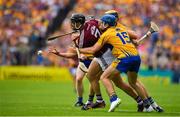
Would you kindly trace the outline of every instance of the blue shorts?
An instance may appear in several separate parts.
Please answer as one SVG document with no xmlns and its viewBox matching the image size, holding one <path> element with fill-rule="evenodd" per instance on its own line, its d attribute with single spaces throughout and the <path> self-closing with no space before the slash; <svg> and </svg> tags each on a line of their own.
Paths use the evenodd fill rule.
<svg viewBox="0 0 180 117">
<path fill-rule="evenodd" d="M 92 60 L 88 60 L 90 59 L 86 60 L 80 60 L 83 64 L 84 62 L 84 65 L 88 68 L 89 68 L 89 64 L 90 65 Z"/>
<path fill-rule="evenodd" d="M 130 71 L 138 73 L 141 62 L 140 56 L 130 56 L 128 57 L 119 59 L 117 60 L 121 60 L 120 61 L 116 67 L 117 70 L 121 72 L 128 73 L 126 72 Z"/>
</svg>

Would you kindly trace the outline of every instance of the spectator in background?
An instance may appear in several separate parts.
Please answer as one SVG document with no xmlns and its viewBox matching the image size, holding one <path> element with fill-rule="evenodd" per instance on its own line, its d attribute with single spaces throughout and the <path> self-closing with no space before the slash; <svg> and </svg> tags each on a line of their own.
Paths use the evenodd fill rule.
<svg viewBox="0 0 180 117">
<path fill-rule="evenodd" d="M 9 0 L 3 1 L 1 0 L 0 3 L 0 21 L 1 19 L 0 26 L 0 32 L 1 36 L 2 34 L 4 35 L 0 37 L 1 57 L 1 61 L 0 63 L 3 65 L 11 64 L 12 65 L 21 65 L 34 64 L 38 64 L 35 54 L 37 50 L 45 46 L 45 41 L 44 37 L 46 32 L 47 27 L 49 23 L 56 15 L 57 10 L 60 8 L 64 7 L 64 0 L 58 1 L 60 0 L 36 0 L 38 1 L 32 0 Z M 35 34 L 30 32 L 34 32 L 35 29 L 36 31 L 36 36 Z M 10 62 L 6 61 L 9 56 Z M 31 58 L 28 58 L 28 53 L 31 53 L 29 57 Z M 7 51 L 8 53 L 9 51 L 8 56 L 7 55 Z"/>
</svg>

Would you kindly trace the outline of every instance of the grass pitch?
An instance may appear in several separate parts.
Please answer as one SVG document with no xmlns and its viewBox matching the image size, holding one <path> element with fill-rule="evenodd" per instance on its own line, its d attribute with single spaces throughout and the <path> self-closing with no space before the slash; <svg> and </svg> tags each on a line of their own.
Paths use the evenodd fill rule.
<svg viewBox="0 0 180 117">
<path fill-rule="evenodd" d="M 149 113 L 140 113 L 136 112 L 136 104 L 134 100 L 128 96 L 122 91 L 120 89 L 116 89 L 117 94 L 122 100 L 122 104 L 117 108 L 115 112 L 111 113 L 107 113 L 109 106 L 109 99 L 102 85 L 101 84 L 102 93 L 107 105 L 105 109 L 97 109 L 85 111 L 80 110 L 80 108 L 73 106 L 75 102 L 76 98 L 76 94 L 73 90 L 72 83 L 71 81 L 46 81 L 24 80 L 0 80 L 0 115 L 3 116 L 9 115 L 10 116 L 180 116 L 180 85 L 164 84 L 160 83 L 159 81 L 155 81 L 147 78 L 148 79 L 141 79 L 147 88 L 150 93 L 161 106 L 165 109 L 165 113 L 159 113 L 155 112 Z M 88 89 L 87 91 L 89 85 L 87 80 L 84 80 L 84 87 L 85 91 L 84 96 L 84 103 L 88 97 Z"/>
</svg>

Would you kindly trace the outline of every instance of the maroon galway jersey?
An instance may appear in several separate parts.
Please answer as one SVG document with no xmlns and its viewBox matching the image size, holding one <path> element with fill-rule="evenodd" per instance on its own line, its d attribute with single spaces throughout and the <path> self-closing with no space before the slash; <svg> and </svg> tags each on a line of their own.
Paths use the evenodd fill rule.
<svg viewBox="0 0 180 117">
<path fill-rule="evenodd" d="M 99 29 L 98 26 L 98 21 L 94 19 L 92 20 L 90 20 L 86 22 L 85 23 L 83 27 L 80 31 L 80 38 L 78 44 L 79 42 L 79 47 L 81 48 L 90 47 L 94 45 L 97 41 L 99 38 L 101 34 Z"/>
</svg>

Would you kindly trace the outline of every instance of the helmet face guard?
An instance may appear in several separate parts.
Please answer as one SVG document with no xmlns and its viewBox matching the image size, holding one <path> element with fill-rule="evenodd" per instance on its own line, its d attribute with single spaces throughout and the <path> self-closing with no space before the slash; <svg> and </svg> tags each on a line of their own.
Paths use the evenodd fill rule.
<svg viewBox="0 0 180 117">
<path fill-rule="evenodd" d="M 80 29 L 83 25 L 85 22 L 85 16 L 82 14 L 73 14 L 71 18 L 71 26 L 73 30 L 80 30 Z"/>
</svg>

